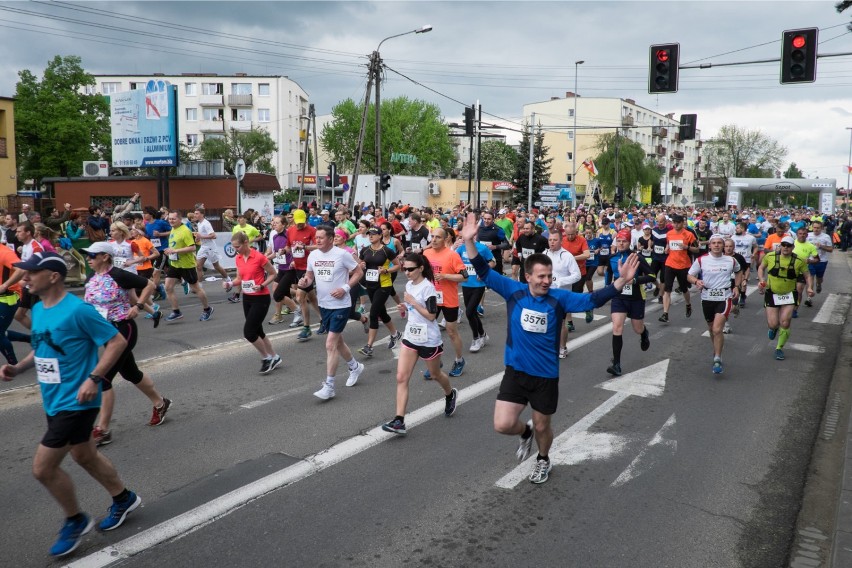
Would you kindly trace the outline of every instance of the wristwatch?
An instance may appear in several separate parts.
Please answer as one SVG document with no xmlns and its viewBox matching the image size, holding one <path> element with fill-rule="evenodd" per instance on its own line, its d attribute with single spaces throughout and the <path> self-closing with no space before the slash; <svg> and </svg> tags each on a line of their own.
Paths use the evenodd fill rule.
<svg viewBox="0 0 852 568">
<path fill-rule="evenodd" d="M 105 380 L 105 378 L 95 374 L 93 373 L 88 376 L 89 380 L 90 379 L 97 385 L 101 384 L 101 382 Z"/>
<path fill-rule="evenodd" d="M 140 302 L 136 304 L 136 307 L 141 310 L 142 309 L 144 309 L 145 305 L 145 304 Z"/>
</svg>

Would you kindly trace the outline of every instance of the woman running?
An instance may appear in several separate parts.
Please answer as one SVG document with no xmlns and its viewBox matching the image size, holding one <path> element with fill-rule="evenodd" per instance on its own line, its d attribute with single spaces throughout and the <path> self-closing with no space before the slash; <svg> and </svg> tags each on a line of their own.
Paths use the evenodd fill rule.
<svg viewBox="0 0 852 568">
<path fill-rule="evenodd" d="M 272 228 L 275 232 L 272 241 L 272 247 L 268 254 L 273 264 L 278 269 L 275 281 L 276 285 L 273 294 L 273 299 L 275 303 L 275 313 L 268 322 L 271 326 L 284 322 L 284 316 L 297 311 L 297 306 L 292 297 L 292 287 L 296 281 L 296 271 L 292 266 L 292 256 L 288 251 L 289 241 L 287 237 L 284 218 L 280 215 L 274 215 L 272 222 Z"/>
<path fill-rule="evenodd" d="M 398 255 L 402 254 L 404 248 L 400 240 L 394 236 L 393 226 L 391 222 L 385 221 L 381 223 L 380 228 L 382 232 L 382 243 L 393 251 Z M 398 293 L 394 289 L 392 297 L 397 306 L 401 303 Z M 394 284 L 398 275 L 398 270 L 391 273 L 391 279 Z M 395 265 L 391 262 L 391 266 Z"/>
<path fill-rule="evenodd" d="M 404 420 L 409 394 L 409 382 L 418 358 L 424 361 L 432 377 L 441 387 L 445 396 L 445 416 L 450 417 L 455 411 L 458 391 L 450 386 L 449 377 L 441 370 L 441 356 L 443 349 L 440 329 L 437 324 L 436 317 L 438 311 L 436 290 L 434 286 L 434 277 L 431 266 L 420 253 L 408 253 L 405 257 L 402 266 L 408 279 L 404 296 L 404 303 L 398 306 L 400 316 L 408 320 L 397 367 L 396 415 L 392 421 L 382 425 L 382 430 L 404 436 L 407 432 Z"/>
<path fill-rule="evenodd" d="M 598 230 L 598 238 L 600 243 L 600 247 L 598 252 L 599 260 L 599 265 L 597 273 L 600 276 L 604 276 L 605 281 L 605 285 L 609 285 L 613 280 L 613 271 L 610 264 L 611 249 L 614 243 L 615 233 L 609 224 L 605 224 Z"/>
<path fill-rule="evenodd" d="M 371 244 L 360 252 L 360 264 L 365 274 L 362 283 L 366 288 L 371 302 L 369 316 L 369 328 L 367 344 L 358 351 L 369 358 L 373 356 L 373 345 L 377 335 L 379 319 L 383 322 L 391 335 L 388 344 L 388 349 L 393 349 L 401 338 L 386 309 L 386 301 L 393 293 L 394 289 L 391 274 L 397 270 L 399 265 L 391 267 L 391 263 L 399 254 L 382 243 L 381 233 L 378 228 L 373 227 L 366 232 Z"/>
</svg>

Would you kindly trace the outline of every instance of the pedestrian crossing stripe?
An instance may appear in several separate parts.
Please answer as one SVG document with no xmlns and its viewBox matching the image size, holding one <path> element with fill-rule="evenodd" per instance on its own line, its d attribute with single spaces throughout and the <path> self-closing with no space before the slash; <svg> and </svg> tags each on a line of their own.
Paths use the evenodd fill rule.
<svg viewBox="0 0 852 568">
<path fill-rule="evenodd" d="M 836 294 L 832 293 L 827 296 L 818 312 L 812 321 L 816 323 L 836 325 L 842 325 L 845 320 L 845 315 L 848 310 L 850 302 L 850 297 L 846 294 Z"/>
</svg>

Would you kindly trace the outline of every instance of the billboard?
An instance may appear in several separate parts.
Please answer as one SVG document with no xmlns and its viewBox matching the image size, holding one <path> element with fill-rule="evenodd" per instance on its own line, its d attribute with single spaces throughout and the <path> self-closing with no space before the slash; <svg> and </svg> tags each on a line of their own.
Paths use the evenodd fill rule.
<svg viewBox="0 0 852 568">
<path fill-rule="evenodd" d="M 110 94 L 112 153 L 112 167 L 165 167 L 178 165 L 177 94 L 176 87 L 163 80 L 149 80 L 145 88 Z"/>
</svg>

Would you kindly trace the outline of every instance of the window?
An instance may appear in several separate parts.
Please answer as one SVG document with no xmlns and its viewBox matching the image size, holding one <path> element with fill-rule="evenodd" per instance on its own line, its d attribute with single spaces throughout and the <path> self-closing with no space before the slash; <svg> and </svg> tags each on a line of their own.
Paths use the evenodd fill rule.
<svg viewBox="0 0 852 568">
<path fill-rule="evenodd" d="M 198 134 L 187 134 L 186 137 L 186 142 L 188 146 L 194 146 L 198 145 Z"/>
<path fill-rule="evenodd" d="M 120 86 L 120 82 L 102 82 L 101 91 L 102 89 L 102 94 L 107 94 L 118 93 Z"/>
<path fill-rule="evenodd" d="M 195 108 L 187 108 L 186 111 L 186 120 L 189 121 L 197 121 L 197 109 Z"/>
<path fill-rule="evenodd" d="M 573 177 L 571 173 L 567 173 L 566 176 L 566 180 L 567 182 L 571 182 L 573 181 Z"/>
<path fill-rule="evenodd" d="M 574 131 L 572 130 L 573 131 L 568 131 L 568 140 L 573 140 L 574 138 Z"/>
<path fill-rule="evenodd" d="M 270 84 L 268 83 L 259 83 L 258 88 L 258 92 L 259 96 L 270 96 Z"/>
<path fill-rule="evenodd" d="M 196 96 L 197 92 L 197 84 L 195 83 L 187 83 L 186 82 L 184 91 L 186 96 Z"/>
<path fill-rule="evenodd" d="M 223 85 L 220 83 L 202 83 L 202 95 L 219 95 L 223 94 Z"/>
<path fill-rule="evenodd" d="M 208 121 L 219 121 L 223 119 L 222 109 L 208 108 L 203 108 L 203 120 Z"/>
<path fill-rule="evenodd" d="M 94 85 L 85 85 L 84 88 L 84 94 L 87 95 L 92 95 L 96 94 L 96 86 Z"/>
<path fill-rule="evenodd" d="M 232 120 L 241 121 L 252 121 L 251 113 L 251 109 L 232 109 Z"/>
<path fill-rule="evenodd" d="M 232 83 L 231 88 L 231 95 L 248 95 L 252 94 L 251 83 Z"/>
<path fill-rule="evenodd" d="M 258 122 L 270 122 L 270 109 L 258 109 Z"/>
<path fill-rule="evenodd" d="M 130 90 L 136 90 L 140 88 L 144 88 L 145 84 L 144 83 L 130 82 Z"/>
<path fill-rule="evenodd" d="M 573 108 L 572 108 L 568 110 L 568 117 L 573 117 L 575 113 Z"/>
<path fill-rule="evenodd" d="M 225 138 L 224 134 L 214 133 L 210 133 L 208 134 L 204 134 L 204 140 L 219 139 L 223 139 Z"/>
<path fill-rule="evenodd" d="M 573 152 L 567 152 L 566 155 L 566 160 L 569 161 L 573 161 Z"/>
</svg>

